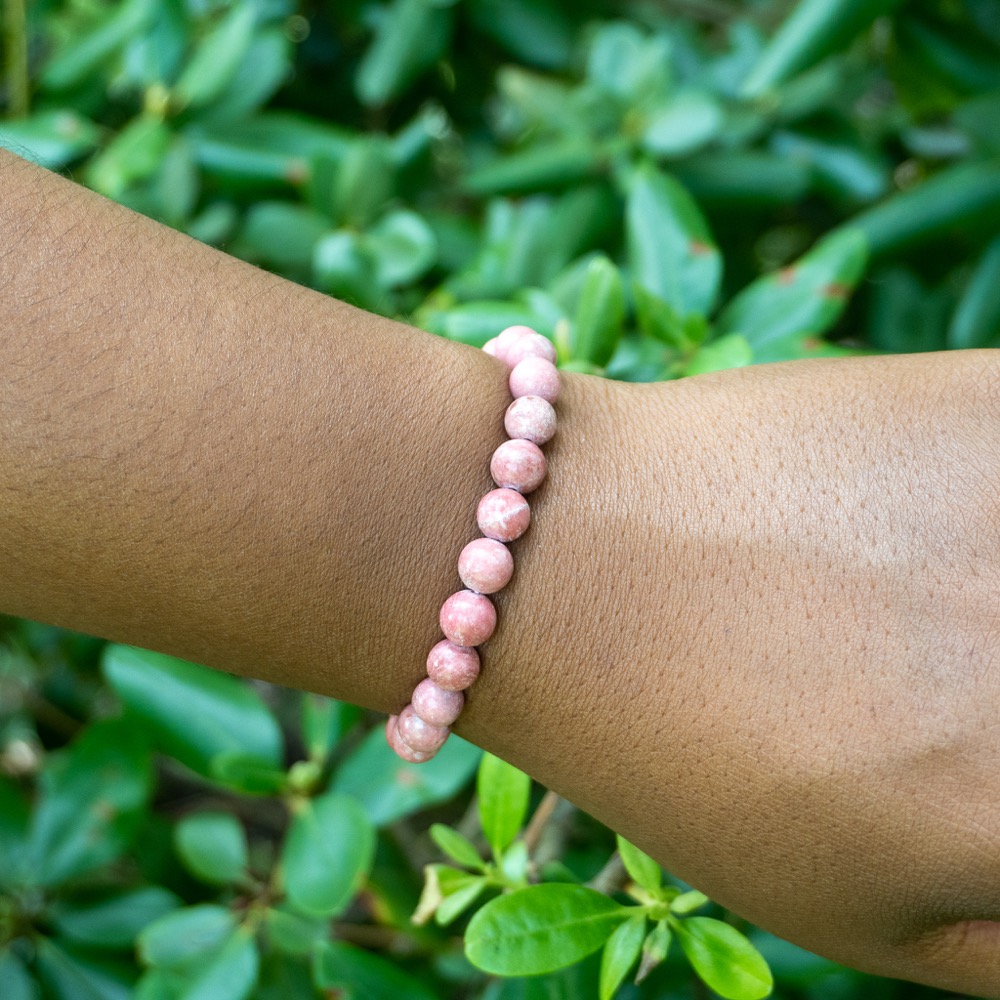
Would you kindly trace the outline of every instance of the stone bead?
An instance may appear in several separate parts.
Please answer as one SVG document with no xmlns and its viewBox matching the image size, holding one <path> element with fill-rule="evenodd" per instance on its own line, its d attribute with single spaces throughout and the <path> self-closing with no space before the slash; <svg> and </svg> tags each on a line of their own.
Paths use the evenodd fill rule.
<svg viewBox="0 0 1000 1000">
<path fill-rule="evenodd" d="M 544 336 L 534 332 L 525 334 L 514 341 L 506 351 L 504 359 L 509 368 L 513 369 L 517 364 L 529 357 L 536 357 L 544 359 L 555 365 L 557 355 L 554 345 Z"/>
<path fill-rule="evenodd" d="M 478 677 L 480 669 L 480 661 L 478 653 L 474 648 L 457 645 L 446 639 L 438 642 L 429 652 L 426 663 L 426 667 L 429 678 L 439 687 L 447 691 L 461 691 L 471 686 Z"/>
<path fill-rule="evenodd" d="M 511 542 L 524 534 L 530 523 L 530 508 L 526 499 L 515 490 L 502 488 L 493 490 L 484 495 L 477 508 L 477 522 L 480 529 L 487 537 L 503 542 Z"/>
<path fill-rule="evenodd" d="M 505 442 L 496 449 L 492 457 L 490 465 L 491 476 L 499 487 L 514 489 L 521 493 L 529 493 L 538 487 L 545 478 L 547 465 L 544 455 L 539 447 L 531 441 L 520 439 L 513 439 Z"/>
<path fill-rule="evenodd" d="M 467 590 L 454 593 L 444 601 L 440 613 L 440 625 L 445 636 L 454 643 L 461 646 L 476 646 L 486 641 L 492 634 L 496 626 L 497 617 L 495 608 L 487 596 Z"/>
<path fill-rule="evenodd" d="M 504 420 L 505 429 L 511 438 L 529 440 L 541 446 L 552 438 L 556 431 L 557 419 L 555 410 L 547 400 L 539 396 L 527 395 L 514 400 L 506 410 Z"/>
<path fill-rule="evenodd" d="M 492 356 L 497 357 L 497 351 L 496 349 L 498 338 L 494 337 L 489 340 L 483 345 L 482 350 Z"/>
<path fill-rule="evenodd" d="M 442 688 L 429 677 L 419 683 L 415 689 L 411 698 L 411 703 L 414 713 L 427 724 L 434 726 L 448 727 L 458 718 L 464 705 L 465 699 L 461 691 L 453 691 Z"/>
<path fill-rule="evenodd" d="M 531 395 L 540 396 L 552 404 L 557 400 L 560 390 L 560 378 L 559 371 L 552 362 L 540 357 L 528 357 L 518 363 L 510 372 L 509 383 L 511 395 L 515 398 Z"/>
<path fill-rule="evenodd" d="M 403 742 L 398 733 L 398 716 L 394 715 L 388 719 L 386 726 L 386 740 L 391 749 L 404 760 L 411 763 L 422 763 L 431 759 L 436 754 L 432 752 L 426 753 L 416 751 Z"/>
<path fill-rule="evenodd" d="M 471 590 L 483 594 L 492 594 L 502 589 L 510 581 L 514 568 L 513 557 L 505 545 L 499 541 L 491 538 L 479 538 L 468 543 L 461 552 L 458 562 L 458 571 L 463 583 Z"/>
<path fill-rule="evenodd" d="M 423 754 L 435 754 L 445 742 L 450 734 L 448 727 L 429 724 L 420 718 L 415 712 L 412 704 L 408 704 L 399 715 L 397 722 L 397 732 L 400 740 L 411 749 Z"/>
<path fill-rule="evenodd" d="M 523 337 L 529 335 L 537 335 L 533 329 L 524 325 L 516 325 L 506 328 L 495 338 L 496 342 L 494 350 L 497 357 L 506 362 L 507 360 L 507 353 L 514 344 Z"/>
</svg>

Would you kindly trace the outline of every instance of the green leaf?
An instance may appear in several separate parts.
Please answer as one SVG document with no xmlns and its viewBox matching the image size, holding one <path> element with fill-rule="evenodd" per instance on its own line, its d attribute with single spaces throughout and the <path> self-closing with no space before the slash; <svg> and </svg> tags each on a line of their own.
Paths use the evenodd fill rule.
<svg viewBox="0 0 1000 1000">
<path fill-rule="evenodd" d="M 65 43 L 51 54 L 41 76 L 40 85 L 46 90 L 67 90 L 77 86 L 92 75 L 102 70 L 127 41 L 140 35 L 152 19 L 158 5 L 152 0 L 130 0 L 124 3 L 107 8 L 109 16 L 96 27 L 82 36 L 74 35 L 67 38 Z"/>
<path fill-rule="evenodd" d="M 619 925 L 606 941 L 602 955 L 600 974 L 600 1000 L 610 1000 L 624 981 L 639 956 L 644 938 L 647 919 L 644 912 L 639 912 Z"/>
<path fill-rule="evenodd" d="M 481 857 L 477 848 L 465 837 L 455 829 L 440 823 L 434 823 L 430 829 L 430 835 L 435 844 L 447 855 L 458 863 L 474 870 L 480 871 L 485 869 L 485 863 Z"/>
<path fill-rule="evenodd" d="M 671 164 L 677 178 L 700 204 L 720 211 L 724 209 L 765 209 L 769 207 L 795 205 L 811 190 L 814 172 L 807 163 L 788 157 L 782 157 L 767 151 L 752 149 L 721 151 L 705 151 L 694 154 L 691 158 Z"/>
<path fill-rule="evenodd" d="M 207 777 L 234 791 L 250 795 L 275 795 L 285 790 L 290 776 L 282 769 L 263 763 L 257 758 L 238 751 L 225 751 L 209 759 L 207 771 Z"/>
<path fill-rule="evenodd" d="M 343 736 L 360 719 L 360 712 L 356 706 L 315 694 L 304 693 L 301 702 L 301 725 L 303 741 L 310 759 L 320 763 L 324 762 Z"/>
<path fill-rule="evenodd" d="M 397 288 L 411 283 L 422 276 L 434 264 L 437 252 L 436 239 L 433 232 L 420 216 L 411 211 L 402 210 L 389 213 L 366 232 L 365 245 L 374 262 L 376 281 L 385 288 Z"/>
<path fill-rule="evenodd" d="M 38 986 L 16 954 L 9 948 L 0 949 L 0 981 L 3 985 L 4 991 L 4 1000 L 38 1000 Z"/>
<path fill-rule="evenodd" d="M 395 170 L 390 142 L 382 135 L 367 135 L 359 138 L 350 144 L 341 157 L 335 172 L 331 197 L 331 210 L 335 218 L 343 225 L 363 230 L 381 213 L 392 194 L 395 181 Z"/>
<path fill-rule="evenodd" d="M 410 82 L 436 62 L 446 47 L 451 27 L 451 11 L 432 0 L 393 0 L 391 6 L 384 11 L 373 43 L 366 52 L 358 68 L 355 84 L 356 93 L 362 104 L 370 107 L 384 105 L 403 92 Z"/>
<path fill-rule="evenodd" d="M 218 97 L 234 77 L 244 61 L 250 47 L 257 18 L 257 6 L 251 3 L 235 3 L 221 20 L 203 39 L 186 65 L 174 88 L 174 95 L 179 104 L 197 106 L 206 104 Z"/>
<path fill-rule="evenodd" d="M 643 148 L 654 156 L 666 158 L 675 158 L 688 155 L 708 143 L 719 135 L 725 121 L 721 107 L 713 96 L 705 91 L 687 90 L 672 95 L 669 101 L 654 111 L 642 135 L 641 142 Z"/>
<path fill-rule="evenodd" d="M 247 863 L 247 844 L 243 827 L 231 813 L 206 811 L 186 816 L 180 820 L 175 828 L 175 843 L 179 856 L 189 871 L 204 882 L 216 885 L 225 885 L 237 881 L 244 873 Z"/>
<path fill-rule="evenodd" d="M 239 238 L 239 248 L 243 258 L 285 270 L 305 269 L 311 265 L 315 248 L 319 241 L 330 229 L 329 220 L 307 206 L 285 202 L 259 202 L 251 207 L 247 213 Z"/>
<path fill-rule="evenodd" d="M 35 881 L 43 885 L 54 885 L 112 861 L 125 849 L 135 832 L 151 792 L 152 772 L 148 747 L 134 726 L 120 719 L 93 724 L 68 748 L 49 756 L 40 780 L 41 795 L 32 817 L 29 853 Z"/>
<path fill-rule="evenodd" d="M 686 367 L 683 374 L 690 376 L 745 366 L 753 362 L 753 351 L 745 337 L 737 333 L 730 333 L 701 346 Z"/>
<path fill-rule="evenodd" d="M 104 149 L 87 164 L 85 176 L 88 185 L 98 192 L 115 199 L 121 198 L 132 183 L 147 178 L 157 170 L 170 143 L 171 133 L 164 121 L 152 114 L 142 113 L 127 124 Z"/>
<path fill-rule="evenodd" d="M 411 917 L 412 922 L 417 925 L 424 925 L 431 917 L 436 915 L 438 924 L 444 924 L 453 919 L 477 897 L 487 887 L 488 881 L 486 876 L 470 874 L 466 871 L 442 864 L 430 864 L 424 866 L 424 883 L 417 906 Z M 441 916 L 440 908 L 454 896 L 460 897 L 456 903 L 452 903 L 447 912 L 447 919 Z"/>
<path fill-rule="evenodd" d="M 435 919 L 439 926 L 446 926 L 452 922 L 477 900 L 487 888 L 489 884 L 486 878 L 482 876 L 469 876 L 469 881 L 446 896 L 439 904 L 436 910 Z"/>
<path fill-rule="evenodd" d="M 962 237 L 970 233 L 994 233 L 1000 222 L 1000 161 L 965 162 L 942 170 L 923 183 L 890 197 L 848 221 L 848 228 L 860 230 L 866 236 L 873 258 L 896 254 L 902 249 L 931 242 L 942 242 L 953 236 Z"/>
<path fill-rule="evenodd" d="M 112 645 L 105 650 L 102 663 L 107 681 L 129 709 L 144 720 L 151 735 L 166 752 L 199 773 L 208 776 L 212 759 L 225 752 L 235 752 L 273 767 L 281 767 L 283 750 L 280 730 L 274 717 L 254 690 L 242 680 L 165 655 L 128 646 Z"/>
<path fill-rule="evenodd" d="M 548 973 L 574 963 L 599 949 L 622 921 L 628 919 L 634 911 L 615 902 L 605 895 L 582 886 L 554 883 L 527 887 L 490 901 L 473 916 L 465 935 L 466 956 L 473 965 L 489 973 L 506 976 L 533 975 Z"/>
<path fill-rule="evenodd" d="M 628 873 L 634 882 L 643 888 L 654 894 L 658 893 L 662 885 L 662 874 L 660 866 L 654 859 L 637 848 L 620 835 L 616 835 L 617 849 Z"/>
<path fill-rule="evenodd" d="M 592 258 L 586 270 L 570 338 L 570 355 L 573 360 L 582 360 L 600 367 L 605 366 L 613 355 L 622 336 L 625 313 L 624 291 L 620 273 L 613 263 L 602 254 Z"/>
<path fill-rule="evenodd" d="M 489 753 L 484 753 L 477 773 L 477 786 L 479 817 L 484 834 L 496 858 L 500 858 L 519 832 L 527 814 L 531 788 L 531 778 L 522 771 Z"/>
<path fill-rule="evenodd" d="M 132 1000 L 132 980 L 135 971 L 123 963 L 101 960 L 40 935 L 36 945 L 36 967 L 39 980 L 43 987 L 45 996 L 58 1000 Z"/>
<path fill-rule="evenodd" d="M 470 172 L 463 181 L 464 190 L 474 195 L 517 194 L 566 188 L 598 175 L 604 170 L 608 157 L 604 150 L 590 143 L 576 139 L 554 140 L 492 160 Z"/>
<path fill-rule="evenodd" d="M 233 915 L 222 907 L 210 904 L 202 904 L 188 907 L 167 914 L 146 927 L 137 940 L 137 951 L 142 962 L 146 965 L 169 968 L 186 965 L 219 948 L 235 931 L 236 925 Z"/>
<path fill-rule="evenodd" d="M 706 223 L 693 199 L 679 183 L 668 175 L 647 168 L 636 171 L 629 186 L 626 211 L 626 229 L 629 263 L 635 280 L 668 304 L 682 317 L 692 313 L 707 315 L 715 304 L 722 272 L 721 257 Z"/>
<path fill-rule="evenodd" d="M 51 170 L 59 170 L 73 160 L 95 148 L 101 133 L 95 124 L 71 110 L 63 109 L 37 113 L 26 119 L 0 122 L 0 146 L 31 160 Z"/>
<path fill-rule="evenodd" d="M 756 361 L 782 360 L 789 343 L 806 336 L 818 337 L 835 323 L 843 311 L 856 283 L 863 275 L 867 261 L 867 240 L 858 230 L 847 229 L 833 232 L 791 266 L 758 279 L 737 295 L 720 316 L 718 326 L 720 334 L 741 333 L 751 346 Z"/>
<path fill-rule="evenodd" d="M 683 916 L 688 914 L 710 902 L 709 898 L 704 894 L 696 890 L 689 890 L 680 894 L 674 898 L 670 905 L 670 909 L 672 913 Z"/>
<path fill-rule="evenodd" d="M 773 977 L 764 959 L 748 940 L 734 928 L 718 920 L 706 917 L 692 917 L 675 923 L 674 928 L 678 941 L 695 971 L 707 985 L 726 1000 L 759 1000 L 769 995 L 773 986 Z"/>
<path fill-rule="evenodd" d="M 182 974 L 184 984 L 179 1000 L 246 1000 L 255 986 L 259 968 L 259 955 L 251 930 L 239 927 L 222 946 L 205 955 L 184 970 Z"/>
<path fill-rule="evenodd" d="M 315 950 L 313 962 L 313 983 L 326 997 L 342 997 L 346 1000 L 440 1000 L 439 994 L 432 991 L 419 980 L 398 968 L 396 964 L 377 954 L 338 941 L 324 943 Z"/>
<path fill-rule="evenodd" d="M 304 913 L 320 916 L 333 916 L 345 909 L 370 871 L 375 847 L 374 831 L 362 807 L 351 797 L 339 794 L 327 794 L 311 800 L 302 800 L 296 810 L 281 851 L 281 867 L 283 883 L 290 903 Z"/>
<path fill-rule="evenodd" d="M 948 346 L 952 348 L 972 348 L 995 347 L 1000 341 L 1000 237 L 991 243 L 976 264 L 953 316 L 948 331 Z"/>
<path fill-rule="evenodd" d="M 310 916 L 296 912 L 285 906 L 276 906 L 268 909 L 265 916 L 265 923 L 270 944 L 283 953 L 300 956 L 307 956 L 311 954 L 315 946 L 329 937 L 329 922 L 326 918 Z"/>
<path fill-rule="evenodd" d="M 25 880 L 30 874 L 25 865 L 28 844 L 29 812 L 28 802 L 13 782 L 0 776 L 0 887 L 18 884 Z"/>
<path fill-rule="evenodd" d="M 387 745 L 383 730 L 379 727 L 372 731 L 337 771 L 333 785 L 333 791 L 352 796 L 362 805 L 372 823 L 382 826 L 431 805 L 450 799 L 466 785 L 478 765 L 481 751 L 453 735 L 431 761 L 419 765 L 402 762 Z"/>
<path fill-rule="evenodd" d="M 58 901 L 51 907 L 49 914 L 55 928 L 63 936 L 81 944 L 107 948 L 130 948 L 138 934 L 148 925 L 178 908 L 181 901 L 173 893 L 159 886 L 150 886 L 119 893 L 97 901 L 85 902 Z"/>
<path fill-rule="evenodd" d="M 797 6 L 774 35 L 746 80 L 742 88 L 744 96 L 757 96 L 815 64 L 824 57 L 843 48 L 853 37 L 899 5 L 902 0 L 799 0 Z"/>
<path fill-rule="evenodd" d="M 668 920 L 664 919 L 658 921 L 646 937 L 642 947 L 642 957 L 636 977 L 636 984 L 641 983 L 652 971 L 655 967 L 664 961 L 669 951 L 672 935 Z"/>
<path fill-rule="evenodd" d="M 365 248 L 363 238 L 353 231 L 339 230 L 323 237 L 315 246 L 312 263 L 313 276 L 315 287 L 360 307 L 376 309 L 381 291 L 376 284 L 374 263 Z"/>
</svg>

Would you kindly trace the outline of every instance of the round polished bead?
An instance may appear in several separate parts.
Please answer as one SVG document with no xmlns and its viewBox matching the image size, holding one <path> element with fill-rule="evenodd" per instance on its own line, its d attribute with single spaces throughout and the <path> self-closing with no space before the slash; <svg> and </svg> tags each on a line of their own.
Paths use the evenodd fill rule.
<svg viewBox="0 0 1000 1000">
<path fill-rule="evenodd" d="M 531 395 L 540 396 L 551 403 L 555 403 L 560 391 L 560 378 L 559 371 L 552 362 L 540 357 L 528 357 L 518 363 L 510 372 L 509 383 L 511 394 L 514 398 Z"/>
<path fill-rule="evenodd" d="M 429 652 L 426 663 L 426 667 L 429 678 L 439 687 L 447 691 L 461 691 L 471 686 L 477 678 L 480 670 L 480 661 L 478 653 L 474 648 L 457 645 L 446 639 L 438 642 Z"/>
<path fill-rule="evenodd" d="M 409 704 L 401 712 L 397 721 L 397 730 L 400 740 L 410 748 L 420 753 L 431 754 L 436 753 L 448 738 L 450 731 L 447 726 L 438 726 L 427 723 L 415 713 L 413 706 Z"/>
<path fill-rule="evenodd" d="M 442 688 L 429 677 L 419 683 L 414 690 L 411 700 L 412 707 L 415 714 L 426 723 L 433 726 L 450 726 L 459 716 L 464 705 L 465 698 L 461 691 L 453 691 Z"/>
<path fill-rule="evenodd" d="M 394 715 L 388 719 L 386 726 L 386 740 L 391 749 L 404 760 L 411 763 L 422 763 L 428 761 L 434 756 L 436 752 L 418 752 L 407 745 L 400 737 L 398 731 L 398 716 Z"/>
<path fill-rule="evenodd" d="M 487 341 L 482 347 L 483 351 L 497 358 L 497 346 L 498 338 L 494 337 Z"/>
<path fill-rule="evenodd" d="M 534 332 L 530 332 L 523 335 L 513 342 L 506 351 L 504 359 L 509 368 L 513 369 L 516 365 L 525 359 L 531 357 L 541 358 L 548 361 L 554 365 L 557 357 L 555 348 L 551 341 L 542 335 Z"/>
<path fill-rule="evenodd" d="M 507 353 L 514 344 L 522 338 L 528 335 L 537 335 L 533 329 L 524 325 L 516 325 L 505 328 L 495 339 L 496 341 L 495 350 L 496 356 L 506 362 L 507 360 Z"/>
<path fill-rule="evenodd" d="M 552 438 L 556 431 L 557 419 L 555 410 L 547 400 L 539 396 L 527 395 L 516 399 L 509 405 L 505 413 L 504 423 L 507 434 L 512 438 L 529 440 L 541 446 Z"/>
<path fill-rule="evenodd" d="M 502 589 L 510 581 L 514 567 L 513 558 L 510 552 L 504 544 L 492 538 L 479 538 L 468 543 L 461 552 L 458 563 L 458 571 L 463 583 L 471 590 L 483 594 L 492 594 Z"/>
<path fill-rule="evenodd" d="M 539 486 L 544 479 L 546 472 L 546 460 L 540 448 L 533 442 L 521 439 L 513 439 L 505 442 L 496 449 L 492 457 L 490 467 L 491 476 L 499 487 L 513 489 L 523 493 L 530 493 Z"/>
<path fill-rule="evenodd" d="M 496 610 L 488 597 L 468 590 L 464 590 L 455 593 L 445 600 L 440 611 L 440 624 L 444 635 L 456 645 L 467 646 L 476 646 L 486 641 L 492 634 L 496 626 Z"/>
<path fill-rule="evenodd" d="M 524 534 L 530 523 L 530 507 L 523 495 L 512 489 L 499 488 L 491 491 L 484 495 L 477 508 L 477 524 L 485 536 L 502 542 L 511 542 Z"/>
</svg>

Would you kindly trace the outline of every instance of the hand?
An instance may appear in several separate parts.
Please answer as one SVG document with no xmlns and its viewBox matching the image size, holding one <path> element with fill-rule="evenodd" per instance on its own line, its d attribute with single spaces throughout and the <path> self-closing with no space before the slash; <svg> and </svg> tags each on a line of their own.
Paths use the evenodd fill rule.
<svg viewBox="0 0 1000 1000">
<path fill-rule="evenodd" d="M 471 732 L 632 839 L 681 877 L 775 933 L 854 967 L 986 996 L 1000 994 L 1000 853 L 1000 353 L 970 352 L 764 366 L 662 385 L 632 386 L 575 379 L 531 544 L 501 612 L 502 634 L 467 714 Z"/>
</svg>

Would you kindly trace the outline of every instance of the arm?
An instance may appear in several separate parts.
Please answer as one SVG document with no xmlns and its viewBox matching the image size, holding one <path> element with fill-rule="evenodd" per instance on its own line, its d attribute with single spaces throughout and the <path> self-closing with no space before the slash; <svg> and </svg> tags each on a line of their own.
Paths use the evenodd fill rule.
<svg viewBox="0 0 1000 1000">
<path fill-rule="evenodd" d="M 457 731 L 528 770 L 733 909 L 806 946 L 870 970 L 996 995 L 1000 966 L 997 926 L 956 922 L 1000 919 L 996 874 L 1000 802 L 997 654 L 1000 467 L 995 355 L 969 353 L 771 366 L 663 385 L 631 386 L 566 374 L 558 435 L 547 448 L 551 478 L 533 498 L 534 525 L 515 547 L 516 577 L 498 599 L 500 621 Z M 227 257 L 5 154 L 0 161 L 0 372 L 0 609 L 394 712 L 406 702 L 437 634 L 437 608 L 458 583 L 453 562 L 470 537 L 507 397 L 502 364 L 482 353 L 352 309 Z"/>
</svg>

